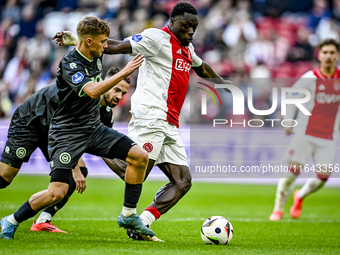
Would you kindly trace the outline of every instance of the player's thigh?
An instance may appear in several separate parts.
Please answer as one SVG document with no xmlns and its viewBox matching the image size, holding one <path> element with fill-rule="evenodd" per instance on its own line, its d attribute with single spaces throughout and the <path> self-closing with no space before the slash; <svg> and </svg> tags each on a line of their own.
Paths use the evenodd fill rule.
<svg viewBox="0 0 340 255">
<path fill-rule="evenodd" d="M 312 155 L 314 147 L 312 143 L 303 135 L 295 135 L 290 142 L 283 156 L 283 160 L 289 163 L 297 163 L 303 165 L 308 162 L 309 159 Z"/>
<path fill-rule="evenodd" d="M 149 159 L 156 160 L 159 156 L 161 149 L 162 149 L 165 137 L 164 130 L 161 129 L 161 123 L 160 125 L 154 120 L 147 120 L 145 121 L 138 121 L 129 123 L 129 131 L 128 136 L 133 140 L 147 152 L 149 156 Z"/>
<path fill-rule="evenodd" d="M 14 167 L 2 162 L 0 162 L 0 176 L 4 178 L 8 183 L 12 182 L 12 181 L 19 171 L 21 169 Z"/>
</svg>

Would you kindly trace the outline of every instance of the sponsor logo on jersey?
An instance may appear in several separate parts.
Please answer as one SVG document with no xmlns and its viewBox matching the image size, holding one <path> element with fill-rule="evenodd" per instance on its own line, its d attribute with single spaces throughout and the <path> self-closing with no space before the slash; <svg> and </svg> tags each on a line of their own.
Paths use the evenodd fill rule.
<svg viewBox="0 0 340 255">
<path fill-rule="evenodd" d="M 76 69 L 77 67 L 76 63 L 70 63 L 70 68 L 72 69 Z"/>
<path fill-rule="evenodd" d="M 180 48 L 176 53 L 181 54 L 182 54 L 182 52 Z"/>
<path fill-rule="evenodd" d="M 317 103 L 322 104 L 327 104 L 340 102 L 340 95 L 332 94 L 327 94 L 324 92 L 320 92 L 316 94 L 316 99 Z"/>
<path fill-rule="evenodd" d="M 9 146 L 6 146 L 5 149 L 5 153 L 9 153 L 10 151 L 10 150 Z"/>
<path fill-rule="evenodd" d="M 52 160 L 50 163 L 50 167 L 53 168 L 54 166 L 54 162 Z"/>
<path fill-rule="evenodd" d="M 72 81 L 74 84 L 78 84 L 79 83 L 83 80 L 84 76 L 84 75 L 79 72 L 78 72 L 72 76 Z"/>
<path fill-rule="evenodd" d="M 175 65 L 175 69 L 179 71 L 182 71 L 189 72 L 191 68 L 191 65 L 183 60 L 184 59 L 177 59 Z"/>
<path fill-rule="evenodd" d="M 318 90 L 325 90 L 326 88 L 324 84 L 322 84 L 318 86 Z"/>
<path fill-rule="evenodd" d="M 71 157 L 69 153 L 65 152 L 61 154 L 59 158 L 60 162 L 63 164 L 67 164 L 71 161 Z"/>
<path fill-rule="evenodd" d="M 144 38 L 139 34 L 132 36 L 132 40 L 136 42 L 138 42 L 142 40 Z"/>
<path fill-rule="evenodd" d="M 333 84 L 333 86 L 335 91 L 339 91 L 340 89 L 340 83 L 336 82 Z"/>
<path fill-rule="evenodd" d="M 102 64 L 99 58 L 97 61 L 97 66 L 99 70 L 102 70 Z"/>
<path fill-rule="evenodd" d="M 26 149 L 22 147 L 21 147 L 17 149 L 16 152 L 17 157 L 21 159 L 25 157 L 26 155 Z"/>
<path fill-rule="evenodd" d="M 146 142 L 145 144 L 144 142 L 143 149 L 146 150 L 149 154 L 153 149 L 153 147 L 152 143 L 148 142 Z"/>
<path fill-rule="evenodd" d="M 106 111 L 109 112 L 111 111 L 111 108 L 108 106 L 106 106 Z"/>
</svg>

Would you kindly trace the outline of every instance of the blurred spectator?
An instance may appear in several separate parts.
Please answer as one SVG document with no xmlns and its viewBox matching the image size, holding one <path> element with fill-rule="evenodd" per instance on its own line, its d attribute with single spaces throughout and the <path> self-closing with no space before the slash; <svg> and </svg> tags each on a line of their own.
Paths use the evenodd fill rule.
<svg viewBox="0 0 340 255">
<path fill-rule="evenodd" d="M 56 11 L 70 12 L 77 9 L 78 5 L 78 1 L 76 0 L 59 0 L 55 2 L 57 2 Z"/>
<path fill-rule="evenodd" d="M 304 27 L 300 27 L 297 32 L 297 36 L 295 45 L 293 46 L 288 55 L 288 60 L 293 62 L 302 61 L 311 61 L 313 58 L 313 49 L 309 43 L 308 39 L 309 35 L 309 33 L 308 29 Z"/>
<path fill-rule="evenodd" d="M 18 23 L 20 18 L 20 8 L 18 5 L 17 0 L 8 0 L 5 5 L 1 8 L 1 19 L 3 19 L 10 18 L 14 23 Z"/>
<path fill-rule="evenodd" d="M 9 97 L 13 103 L 15 100 L 15 96 L 17 95 L 18 89 L 22 81 L 27 79 L 27 74 L 23 71 L 26 69 L 27 63 L 25 56 L 26 47 L 27 43 L 27 39 L 23 38 L 18 41 L 18 46 L 16 50 L 15 56 L 10 60 L 5 70 L 3 78 L 4 82 L 4 87 L 7 92 L 8 92 Z"/>
<path fill-rule="evenodd" d="M 37 10 L 35 5 L 31 4 L 28 4 L 24 6 L 24 7 L 21 14 L 21 18 L 19 23 L 20 27 L 20 31 L 19 35 L 22 36 L 24 36 L 28 38 L 31 38 L 35 36 L 36 32 L 35 28 L 38 21 L 37 13 L 36 10 Z"/>
<path fill-rule="evenodd" d="M 322 18 L 330 18 L 332 15 L 332 13 L 330 9 L 329 10 L 329 5 L 327 1 L 328 0 L 314 0 L 313 6 L 310 11 L 308 15 L 308 26 L 311 30 L 313 33 L 315 30 Z"/>
</svg>

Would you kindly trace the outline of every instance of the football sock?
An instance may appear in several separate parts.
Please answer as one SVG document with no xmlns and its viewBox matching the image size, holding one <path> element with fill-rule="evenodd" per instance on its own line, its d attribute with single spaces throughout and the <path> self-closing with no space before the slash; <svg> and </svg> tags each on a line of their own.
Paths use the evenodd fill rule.
<svg viewBox="0 0 340 255">
<path fill-rule="evenodd" d="M 291 172 L 287 172 L 288 176 L 285 178 L 281 178 L 278 183 L 276 194 L 274 209 L 274 211 L 284 211 L 284 207 L 287 201 L 293 190 L 294 186 L 294 182 L 297 177 L 297 175 Z"/>
<path fill-rule="evenodd" d="M 125 217 L 128 217 L 133 214 L 137 214 L 136 212 L 136 208 L 131 208 L 123 206 L 122 212 Z"/>
<path fill-rule="evenodd" d="M 299 198 L 303 199 L 308 195 L 316 191 L 322 187 L 325 183 L 325 181 L 318 178 L 310 178 L 312 179 L 308 179 L 306 183 L 303 186 L 297 193 Z"/>
<path fill-rule="evenodd" d="M 160 216 L 161 215 L 159 211 L 156 208 L 152 207 L 147 207 L 140 216 L 140 218 L 144 224 L 145 225 L 150 227 L 152 223 L 156 221 Z"/>
<path fill-rule="evenodd" d="M 28 201 L 27 201 L 14 213 L 14 217 L 17 222 L 20 223 L 36 215 L 37 213 L 31 207 Z"/>
<path fill-rule="evenodd" d="M 12 224 L 18 226 L 19 225 L 19 221 L 18 223 L 14 217 L 14 214 L 12 214 L 6 219 Z"/>
<path fill-rule="evenodd" d="M 124 202 L 123 206 L 129 208 L 136 208 L 137 204 L 138 203 L 142 188 L 142 184 L 132 184 L 126 183 L 125 187 Z"/>
<path fill-rule="evenodd" d="M 6 188 L 10 183 L 8 182 L 0 175 L 0 189 Z"/>
<path fill-rule="evenodd" d="M 44 223 L 46 222 L 50 222 L 52 219 L 52 215 L 50 213 L 43 211 L 39 216 L 37 220 L 36 219 L 36 224 Z"/>
</svg>

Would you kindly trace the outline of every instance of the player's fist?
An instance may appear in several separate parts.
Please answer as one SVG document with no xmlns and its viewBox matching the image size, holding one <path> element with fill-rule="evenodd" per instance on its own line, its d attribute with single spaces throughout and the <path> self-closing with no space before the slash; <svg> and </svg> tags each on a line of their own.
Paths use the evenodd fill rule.
<svg viewBox="0 0 340 255">
<path fill-rule="evenodd" d="M 69 31 L 65 31 L 61 32 L 57 32 L 55 36 L 51 38 L 53 39 L 51 40 L 56 40 L 55 42 L 61 46 L 76 46 L 78 41 L 78 39 L 76 35 Z"/>
</svg>

